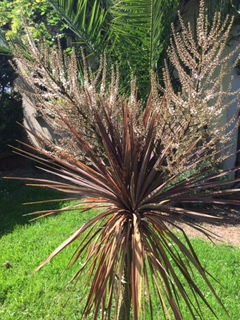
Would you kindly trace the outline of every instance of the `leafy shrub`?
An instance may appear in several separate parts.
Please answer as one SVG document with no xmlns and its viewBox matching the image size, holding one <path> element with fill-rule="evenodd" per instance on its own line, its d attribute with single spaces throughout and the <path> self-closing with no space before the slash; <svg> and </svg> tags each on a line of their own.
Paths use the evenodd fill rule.
<svg viewBox="0 0 240 320">
<path fill-rule="evenodd" d="M 19 138 L 23 131 L 21 127 L 16 122 L 22 122 L 23 118 L 21 99 L 20 95 L 13 91 L 13 83 L 16 76 L 13 70 L 10 66 L 8 62 L 8 57 L 4 56 L 0 56 L 0 62 L 1 66 L 0 75 L 0 115 L 1 113 L 0 122 L 0 153 L 10 149 L 6 146 L 9 144 L 15 144 L 15 139 Z"/>
</svg>

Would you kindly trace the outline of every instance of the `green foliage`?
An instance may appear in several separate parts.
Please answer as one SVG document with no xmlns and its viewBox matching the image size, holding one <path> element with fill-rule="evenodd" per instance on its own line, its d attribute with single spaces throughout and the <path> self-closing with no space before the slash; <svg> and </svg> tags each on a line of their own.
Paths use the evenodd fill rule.
<svg viewBox="0 0 240 320">
<path fill-rule="evenodd" d="M 147 0 L 133 1 L 125 0 L 123 1 L 115 1 L 110 11 L 112 15 L 111 28 L 111 41 L 113 37 L 114 51 L 120 62 L 120 70 L 123 70 L 125 77 L 128 66 L 130 71 L 137 79 L 140 95 L 144 92 L 144 94 L 148 93 L 150 89 L 150 85 L 146 75 L 148 70 L 152 70 L 157 73 L 161 73 L 162 64 L 164 53 L 167 47 L 171 32 L 170 25 L 175 19 L 179 1 L 175 0 L 170 1 L 166 0 Z M 129 82 L 129 78 L 126 80 Z"/>
<path fill-rule="evenodd" d="M 120 67 L 121 89 L 126 93 L 131 75 L 137 76 L 140 97 L 146 98 L 150 88 L 146 70 L 154 70 L 161 78 L 164 54 L 168 44 L 171 29 L 170 24 L 175 20 L 178 7 L 181 1 L 177 0 L 148 0 L 132 1 L 126 0 L 122 1 L 72 0 L 16 0 L 10 2 L 5 0 L 0 3 L 0 26 L 5 32 L 6 38 L 11 41 L 19 41 L 19 34 L 24 40 L 23 19 L 36 42 L 43 38 L 51 45 L 60 37 L 65 48 L 83 46 L 86 50 L 90 65 L 96 69 L 101 55 L 106 52 L 110 64 L 118 63 Z M 227 0 L 225 1 L 209 1 L 209 11 L 213 13 L 215 9 L 225 12 L 227 8 L 237 13 L 238 1 Z"/>
<path fill-rule="evenodd" d="M 91 66 L 96 69 L 101 55 L 105 53 L 111 64 L 118 63 L 121 71 L 121 89 L 126 92 L 132 74 L 138 78 L 139 95 L 144 98 L 148 95 L 150 87 L 146 70 L 153 70 L 161 73 L 162 57 L 166 48 L 170 34 L 170 24 L 175 18 L 179 0 L 157 0 L 125 1 L 69 0 L 16 0 L 11 2 L 5 1 L 1 2 L 0 28 L 5 31 L 5 37 L 10 42 L 26 41 L 25 37 L 26 33 L 23 26 L 27 27 L 28 31 L 36 42 L 43 38 L 50 45 L 61 37 L 65 49 L 73 46 L 78 49 L 80 45 L 85 49 Z"/>
<path fill-rule="evenodd" d="M 92 54 L 99 58 L 103 51 L 106 44 L 104 41 L 105 34 L 107 26 L 107 12 L 102 3 L 96 0 L 92 1 L 85 0 L 71 1 L 59 0 L 61 1 L 48 1 L 54 9 L 64 20 L 66 24 L 76 35 L 78 39 L 78 44 L 85 47 L 91 56 Z"/>
<path fill-rule="evenodd" d="M 21 97 L 13 91 L 13 83 L 16 77 L 16 75 L 11 67 L 8 62 L 9 57 L 0 55 L 1 72 L 0 75 L 0 115 L 1 113 L 0 122 L 0 153 L 9 149 L 6 144 L 15 144 L 15 139 L 21 137 L 23 130 L 16 122 L 22 122 L 23 116 L 21 102 Z"/>
<path fill-rule="evenodd" d="M 132 75 L 137 78 L 140 96 L 146 98 L 150 88 L 148 78 L 146 71 L 150 70 L 159 71 L 160 69 L 163 53 L 166 48 L 170 34 L 170 24 L 176 15 L 178 4 L 177 0 L 168 1 L 164 0 L 158 1 L 152 0 L 130 1 L 126 0 L 122 1 L 101 2 L 97 1 L 78 1 L 77 4 L 71 0 L 49 0 L 55 9 L 62 16 L 66 23 L 77 36 L 81 44 L 87 48 L 87 54 L 95 58 L 90 59 L 90 64 L 95 63 L 104 52 L 112 65 L 117 62 L 119 66 L 122 90 L 128 90 L 128 84 Z M 76 4 L 77 11 L 74 9 Z"/>
<path fill-rule="evenodd" d="M 19 42 L 20 40 L 24 41 L 24 37 L 25 33 L 24 31 L 23 24 L 27 24 L 30 31 L 35 41 L 44 38 L 50 45 L 57 38 L 61 35 L 63 37 L 65 25 L 61 23 L 61 19 L 57 13 L 53 10 L 46 0 L 16 0 L 11 2 L 7 1 L 1 1 L 0 6 L 0 27 L 5 33 L 5 38 L 9 41 Z"/>
</svg>

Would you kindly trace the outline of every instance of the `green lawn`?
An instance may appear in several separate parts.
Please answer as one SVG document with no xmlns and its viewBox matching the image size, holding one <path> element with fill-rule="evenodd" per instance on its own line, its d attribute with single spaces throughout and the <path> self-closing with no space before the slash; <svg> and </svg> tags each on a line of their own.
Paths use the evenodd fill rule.
<svg viewBox="0 0 240 320">
<path fill-rule="evenodd" d="M 96 213 L 92 212 L 82 215 L 76 212 L 65 213 L 57 216 L 43 219 L 30 223 L 28 217 L 22 217 L 23 213 L 29 212 L 34 209 L 21 205 L 22 202 L 47 198 L 61 197 L 61 195 L 44 190 L 25 187 L 22 182 L 6 181 L 0 181 L 0 196 L 1 206 L 0 219 L 1 223 L 0 230 L 0 319 L 7 320 L 20 320 L 60 319 L 64 320 L 79 319 L 81 315 L 81 300 L 85 298 L 88 284 L 82 281 L 75 287 L 65 288 L 69 280 L 77 269 L 77 264 L 73 269 L 65 268 L 77 244 L 63 252 L 36 274 L 32 271 L 51 253 L 53 249 L 74 232 L 83 222 Z M 214 283 L 217 292 L 223 301 L 230 314 L 230 318 L 225 314 L 207 289 L 202 289 L 221 320 L 240 320 L 240 249 L 221 245 L 214 246 L 201 240 L 193 240 L 192 242 L 197 253 L 204 266 L 206 266 L 209 272 L 217 278 L 221 284 Z M 204 319 L 209 320 L 215 319 L 208 311 L 204 309 Z M 3 264 L 8 261 L 12 267 L 7 269 Z M 160 313 L 157 301 L 155 307 L 156 314 Z M 201 280 L 197 279 L 199 286 L 202 286 Z M 190 319 L 186 312 L 185 320 Z M 68 297 L 68 303 L 64 305 Z M 156 319 L 160 318 L 156 315 Z"/>
</svg>

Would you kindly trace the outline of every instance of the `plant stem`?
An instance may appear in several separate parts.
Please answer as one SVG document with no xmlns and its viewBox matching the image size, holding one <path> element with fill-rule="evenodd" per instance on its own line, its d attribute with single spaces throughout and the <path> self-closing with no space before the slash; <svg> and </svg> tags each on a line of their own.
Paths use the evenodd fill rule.
<svg viewBox="0 0 240 320">
<path fill-rule="evenodd" d="M 124 275 L 124 279 L 120 280 L 123 281 L 123 289 L 121 303 L 119 312 L 118 316 L 118 320 L 130 320 L 131 299 L 131 285 L 130 281 L 131 273 L 131 263 L 130 265 L 126 256 L 125 260 Z"/>
</svg>

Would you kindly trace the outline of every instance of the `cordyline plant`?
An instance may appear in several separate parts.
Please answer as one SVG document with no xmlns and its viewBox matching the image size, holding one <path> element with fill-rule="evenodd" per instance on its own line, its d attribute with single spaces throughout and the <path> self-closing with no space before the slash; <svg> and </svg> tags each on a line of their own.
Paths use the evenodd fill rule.
<svg viewBox="0 0 240 320">
<path fill-rule="evenodd" d="M 84 81 L 80 84 L 78 77 L 76 56 L 74 52 L 71 57 L 64 56 L 61 49 L 43 47 L 37 48 L 29 37 L 30 60 L 18 47 L 16 54 L 17 70 L 29 84 L 38 102 L 39 110 L 58 134 L 58 140 L 54 142 L 41 137 L 35 132 L 30 132 L 41 144 L 42 148 L 24 144 L 25 150 L 14 150 L 42 164 L 39 168 L 61 179 L 29 179 L 31 185 L 58 190 L 74 196 L 74 202 L 64 209 L 48 210 L 33 213 L 42 217 L 75 209 L 81 213 L 96 208 L 101 209 L 95 217 L 90 219 L 52 253 L 37 269 L 41 268 L 65 248 L 77 240 L 78 246 L 71 261 L 73 265 L 83 256 L 85 261 L 73 279 L 81 281 L 83 274 L 88 278 L 89 290 L 82 316 L 94 319 L 146 319 L 156 319 L 153 302 L 158 300 L 163 315 L 168 319 L 182 319 L 181 306 L 184 302 L 191 318 L 203 319 L 201 307 L 202 302 L 217 316 L 195 281 L 194 274 L 200 275 L 219 303 L 223 306 L 210 281 L 210 276 L 199 260 L 190 241 L 178 222 L 183 222 L 211 237 L 211 233 L 196 223 L 203 220 L 219 222 L 223 221 L 227 214 L 226 205 L 240 205 L 240 200 L 229 200 L 227 196 L 240 191 L 231 187 L 235 181 L 228 178 L 237 168 L 225 171 L 216 168 L 229 135 L 222 130 L 206 135 L 208 124 L 205 120 L 201 125 L 201 117 L 196 123 L 195 112 L 204 107 L 199 100 L 188 100 L 184 94 L 190 81 L 199 81 L 210 74 L 207 70 L 198 73 L 198 80 L 195 75 L 179 75 L 183 93 L 178 95 L 173 92 L 167 71 L 165 75 L 167 85 L 162 96 L 158 93 L 160 88 L 153 74 L 151 76 L 151 92 L 147 102 L 138 101 L 135 80 L 131 84 L 131 96 L 127 99 L 118 94 L 118 67 L 112 67 L 111 75 L 108 79 L 107 65 L 103 58 L 97 75 L 93 75 L 83 58 Z M 170 49 L 170 56 L 175 57 L 175 50 L 190 50 L 190 31 L 184 28 L 182 41 L 175 32 Z M 215 38 L 207 32 L 202 4 L 197 27 L 204 29 L 203 37 Z M 175 226 L 182 232 L 184 240 L 180 240 L 174 231 Z M 173 61 L 178 65 L 178 59 L 186 63 L 181 55 Z M 224 26 L 214 25 L 222 30 L 225 38 Z M 214 84 L 209 90 L 209 94 L 214 94 Z M 196 58 L 195 64 L 204 62 Z M 179 47 L 185 40 L 187 45 Z M 195 58 L 191 52 L 192 62 Z"/>
</svg>

